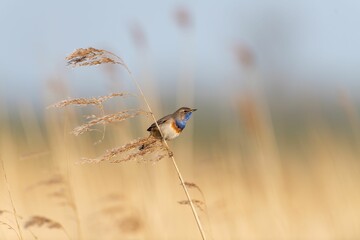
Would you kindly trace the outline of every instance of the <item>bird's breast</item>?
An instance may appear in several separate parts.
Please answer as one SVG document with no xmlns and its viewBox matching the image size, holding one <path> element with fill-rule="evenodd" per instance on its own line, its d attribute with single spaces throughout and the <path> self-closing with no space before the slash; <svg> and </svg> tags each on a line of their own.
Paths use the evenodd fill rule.
<svg viewBox="0 0 360 240">
<path fill-rule="evenodd" d="M 180 133 L 182 131 L 184 127 L 178 125 L 176 121 L 175 121 L 171 123 L 171 128 L 173 128 L 176 133 Z"/>
<path fill-rule="evenodd" d="M 161 127 L 161 130 L 166 140 L 170 140 L 175 138 L 179 136 L 182 130 L 176 125 L 175 121 L 172 121 L 172 122 L 165 124 L 164 123 Z"/>
</svg>

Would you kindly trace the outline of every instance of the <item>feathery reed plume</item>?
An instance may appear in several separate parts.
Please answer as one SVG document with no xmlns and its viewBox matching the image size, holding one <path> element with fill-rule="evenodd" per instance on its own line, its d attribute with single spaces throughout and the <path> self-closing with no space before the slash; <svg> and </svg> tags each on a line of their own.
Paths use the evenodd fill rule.
<svg viewBox="0 0 360 240">
<path fill-rule="evenodd" d="M 71 238 L 65 229 L 60 223 L 46 217 L 40 216 L 32 216 L 29 220 L 25 222 L 24 227 L 25 229 L 35 227 L 45 227 L 49 229 L 58 229 L 63 231 L 69 240 Z"/>
<path fill-rule="evenodd" d="M 90 47 L 85 49 L 81 48 L 76 50 L 67 57 L 66 58 L 67 62 L 68 60 L 68 65 L 70 65 L 74 67 L 81 66 L 89 66 L 103 64 L 107 63 L 124 65 L 124 63 L 121 58 L 118 57 L 113 54 L 112 53 L 105 50 L 101 50 Z"/>
<path fill-rule="evenodd" d="M 124 111 L 112 114 L 105 115 L 101 117 L 92 120 L 84 124 L 73 129 L 72 133 L 76 136 L 77 136 L 84 133 L 85 132 L 94 130 L 90 127 L 92 127 L 99 124 L 103 124 L 103 125 L 115 122 L 120 122 L 137 116 L 143 114 L 147 115 L 150 113 L 143 110 L 127 110 L 125 111 Z"/>
<path fill-rule="evenodd" d="M 24 224 L 24 228 L 28 228 L 37 226 L 38 227 L 39 227 L 45 226 L 51 229 L 59 229 L 63 228 L 61 224 L 55 221 L 45 217 L 41 216 L 33 216 Z"/>
<path fill-rule="evenodd" d="M 105 115 L 103 106 L 103 102 L 104 102 L 115 97 L 123 97 L 131 95 L 134 96 L 133 94 L 127 93 L 113 93 L 105 96 L 101 96 L 97 98 L 83 98 L 67 99 L 59 102 L 48 107 L 48 109 L 51 108 L 56 108 L 65 107 L 71 105 L 80 105 L 78 106 L 85 105 L 94 105 L 98 107 L 101 111 L 102 116 L 105 117 L 104 115 Z M 105 133 L 106 127 L 104 123 L 102 138 L 97 142 L 95 144 L 102 142 L 102 141 L 105 137 Z M 88 117 L 85 119 L 89 119 L 92 117 Z M 75 133 L 73 134 L 77 135 L 79 134 Z"/>
<path fill-rule="evenodd" d="M 185 182 L 185 185 L 189 188 L 194 188 L 198 190 L 201 194 L 204 199 L 204 195 L 201 189 L 197 184 L 190 182 Z"/>
<path fill-rule="evenodd" d="M 204 193 L 198 185 L 192 182 L 185 182 L 185 185 L 190 189 L 194 189 L 198 191 L 201 194 L 202 200 L 195 199 L 191 200 L 193 201 L 192 203 L 200 210 L 204 213 L 204 217 L 205 216 L 209 227 L 208 231 L 210 232 L 210 236 L 212 231 L 211 228 L 210 220 L 209 218 L 207 205 Z M 177 202 L 180 204 L 183 205 L 188 205 L 190 204 L 189 200 L 182 200 Z"/>
<path fill-rule="evenodd" d="M 204 212 L 205 211 L 204 209 L 205 203 L 203 201 L 195 199 L 192 199 L 192 203 L 200 210 Z M 191 203 L 187 200 L 181 200 L 183 201 L 178 201 L 179 204 L 184 205 L 188 205 Z"/>
<path fill-rule="evenodd" d="M 10 186 L 8 181 L 3 160 L 0 158 L 1 165 L 4 175 L 4 179 L 6 184 L 7 190 L 10 200 L 13 212 L 13 213 L 15 220 L 17 228 L 17 231 L 16 231 L 19 238 L 19 239 L 23 240 L 22 233 L 18 219 L 18 217 L 14 202 L 13 201 L 12 195 L 10 190 Z"/>
<path fill-rule="evenodd" d="M 109 63 L 122 65 L 128 73 L 131 79 L 140 93 L 141 96 L 148 109 L 148 111 L 153 119 L 155 124 L 159 131 L 162 138 L 163 145 L 167 151 L 169 156 L 172 160 L 172 162 L 187 198 L 198 227 L 201 237 L 205 240 L 206 238 L 204 231 L 203 231 L 201 223 L 194 205 L 192 201 L 179 169 L 176 162 L 175 158 L 172 153 L 168 145 L 166 140 L 163 138 L 163 134 L 158 124 L 155 116 L 153 113 L 148 101 L 145 96 L 139 84 L 132 74 L 130 70 L 123 60 L 119 57 L 112 53 L 105 50 L 101 50 L 90 47 L 86 49 L 77 49 L 66 58 L 68 64 L 74 67 L 81 66 L 88 66 Z M 110 154 L 110 159 L 117 151 L 116 150 Z M 85 127 L 86 131 L 88 128 L 86 125 Z M 105 122 L 101 120 L 99 122 Z M 107 154 L 104 155 L 108 156 Z M 82 130 L 79 131 L 82 132 Z"/>
<path fill-rule="evenodd" d="M 118 163 L 132 160 L 136 160 L 145 159 L 142 157 L 146 156 L 150 157 L 150 154 L 154 153 L 151 159 L 152 160 L 146 159 L 146 161 L 156 161 L 160 160 L 167 155 L 167 149 L 163 145 L 160 140 L 156 139 L 151 137 L 142 138 L 136 139 L 122 146 L 107 150 L 105 154 L 95 159 L 90 159 L 84 158 L 78 163 L 96 163 L 103 162 L 111 160 L 111 163 Z M 112 159 L 121 155 L 122 153 L 126 155 L 121 158 L 112 160 Z M 139 152 L 139 148 L 144 145 L 147 147 L 140 151 Z"/>
<path fill-rule="evenodd" d="M 137 161 L 143 160 L 147 162 L 152 162 L 159 161 L 165 157 L 170 155 L 169 154 L 167 150 L 161 142 L 162 141 L 155 141 L 155 142 L 148 144 L 146 148 L 143 149 L 132 154 L 127 154 L 129 155 L 125 158 L 121 159 L 115 159 L 110 162 L 114 163 L 118 163 L 133 160 L 139 160 Z"/>
<path fill-rule="evenodd" d="M 192 182 L 185 182 L 185 185 L 190 189 L 195 189 L 200 193 L 203 200 L 203 201 L 193 199 L 195 205 L 197 205 L 197 207 L 207 214 L 207 206 L 205 196 L 200 187 L 196 184 Z M 183 200 L 178 202 L 181 204 L 189 204 L 191 203 L 187 200 Z"/>
<path fill-rule="evenodd" d="M 69 99 L 63 100 L 48 107 L 49 108 L 56 108 L 65 107 L 71 105 L 91 105 L 102 106 L 103 102 L 105 102 L 105 101 L 115 97 L 122 97 L 131 95 L 133 94 L 127 93 L 113 93 L 105 96 L 101 96 L 97 98 L 93 97 L 94 98 L 81 98 Z"/>
</svg>

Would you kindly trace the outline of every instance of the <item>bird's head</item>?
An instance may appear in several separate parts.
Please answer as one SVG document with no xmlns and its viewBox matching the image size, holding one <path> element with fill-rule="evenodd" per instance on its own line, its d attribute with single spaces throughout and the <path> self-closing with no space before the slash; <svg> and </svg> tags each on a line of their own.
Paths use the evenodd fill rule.
<svg viewBox="0 0 360 240">
<path fill-rule="evenodd" d="M 198 109 L 192 109 L 187 107 L 183 107 L 179 109 L 174 113 L 176 119 L 186 123 L 190 118 L 193 112 L 197 110 Z"/>
</svg>

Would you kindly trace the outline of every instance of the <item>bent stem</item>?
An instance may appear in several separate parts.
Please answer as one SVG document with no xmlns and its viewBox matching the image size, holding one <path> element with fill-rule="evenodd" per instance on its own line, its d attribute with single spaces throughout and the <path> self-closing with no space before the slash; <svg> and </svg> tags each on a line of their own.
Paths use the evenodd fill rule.
<svg viewBox="0 0 360 240">
<path fill-rule="evenodd" d="M 1 221 L 0 220 L 0 225 L 4 225 L 5 226 L 9 229 L 14 231 L 16 234 L 18 238 L 18 239 L 22 239 L 21 238 L 18 232 L 9 224 L 5 222 Z"/>
<path fill-rule="evenodd" d="M 203 240 L 207 240 L 200 220 L 197 212 L 191 198 L 184 181 L 180 171 L 176 163 L 176 161 L 168 145 L 167 141 L 163 138 L 163 134 L 160 128 L 149 104 L 139 84 L 133 76 L 127 65 L 123 62 L 122 64 L 128 73 L 131 78 L 131 79 L 135 84 L 142 97 L 160 133 L 164 144 L 168 151 L 170 157 L 175 168 L 182 186 L 188 200 L 190 204 L 192 211 L 202 238 Z M 118 56 L 114 55 L 115 56 L 119 58 Z"/>
</svg>

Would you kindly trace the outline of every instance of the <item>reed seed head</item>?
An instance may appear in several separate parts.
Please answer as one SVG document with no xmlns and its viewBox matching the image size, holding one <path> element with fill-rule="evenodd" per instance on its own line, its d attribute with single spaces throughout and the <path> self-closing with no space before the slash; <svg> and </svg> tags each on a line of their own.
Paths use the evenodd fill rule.
<svg viewBox="0 0 360 240">
<path fill-rule="evenodd" d="M 48 107 L 49 108 L 56 108 L 65 107 L 71 105 L 94 105 L 101 106 L 105 101 L 115 97 L 123 97 L 131 95 L 132 94 L 126 93 L 112 93 L 110 94 L 105 96 L 101 96 L 97 98 L 93 97 L 94 98 L 79 98 L 69 99 L 63 100 Z"/>
<path fill-rule="evenodd" d="M 112 114 L 105 115 L 98 118 L 96 118 L 88 122 L 73 129 L 71 133 L 77 136 L 84 133 L 88 131 L 93 131 L 92 127 L 96 125 L 103 124 L 103 125 L 116 122 L 120 122 L 128 119 L 133 118 L 139 115 L 146 115 L 150 114 L 149 112 L 142 110 L 126 110 L 124 111 Z"/>
<path fill-rule="evenodd" d="M 59 223 L 55 221 L 45 217 L 41 216 L 33 216 L 24 224 L 24 228 L 37 227 L 42 227 L 44 226 L 51 229 L 63 229 L 63 226 Z"/>
<path fill-rule="evenodd" d="M 164 146 L 160 140 L 150 136 L 151 137 L 136 139 L 122 146 L 111 149 L 106 151 L 104 155 L 94 159 L 89 159 L 85 158 L 80 161 L 80 163 L 93 163 L 106 162 L 117 163 L 129 161 L 134 160 L 158 161 L 167 156 L 168 156 L 167 150 Z M 146 147 L 141 150 L 138 149 L 145 145 Z"/>
<path fill-rule="evenodd" d="M 68 56 L 66 58 L 68 65 L 70 65 L 74 67 L 83 66 L 90 66 L 104 64 L 108 63 L 113 64 L 119 64 L 124 65 L 124 63 L 122 59 L 112 53 L 105 50 L 101 50 L 90 47 L 91 48 L 87 48 L 83 49 L 84 48 L 77 49 Z"/>
</svg>

